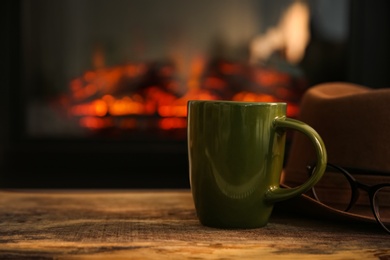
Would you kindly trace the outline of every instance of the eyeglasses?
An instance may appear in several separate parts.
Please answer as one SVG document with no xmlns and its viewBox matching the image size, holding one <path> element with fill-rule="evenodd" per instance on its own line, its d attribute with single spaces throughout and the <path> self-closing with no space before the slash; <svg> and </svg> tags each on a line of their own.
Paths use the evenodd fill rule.
<svg viewBox="0 0 390 260">
<path fill-rule="evenodd" d="M 328 163 L 325 173 L 319 182 L 312 188 L 312 192 L 315 199 L 326 205 L 339 210 L 347 212 L 353 212 L 357 214 L 364 214 L 364 208 L 367 208 L 368 202 L 377 222 L 386 232 L 390 234 L 390 183 L 384 183 L 372 185 L 368 185 L 356 180 L 351 173 L 355 175 L 363 175 L 372 177 L 389 176 L 389 174 L 380 172 L 368 171 L 357 169 L 350 169 L 344 168 Z M 314 172 L 315 166 L 307 166 L 310 175 Z M 361 197 L 360 190 L 366 191 L 368 199 L 364 200 L 364 195 Z"/>
</svg>

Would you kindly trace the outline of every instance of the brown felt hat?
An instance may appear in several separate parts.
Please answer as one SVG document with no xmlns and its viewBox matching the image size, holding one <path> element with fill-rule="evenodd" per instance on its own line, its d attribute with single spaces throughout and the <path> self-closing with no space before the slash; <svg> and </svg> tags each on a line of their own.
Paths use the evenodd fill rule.
<svg viewBox="0 0 390 260">
<path fill-rule="evenodd" d="M 369 185 L 384 183 L 390 183 L 390 89 L 373 89 L 354 84 L 342 82 L 334 82 L 320 84 L 312 87 L 306 91 L 301 101 L 298 119 L 308 124 L 316 130 L 324 141 L 328 156 L 328 162 L 342 167 L 364 169 L 365 175 L 360 175 L 358 180 Z M 304 182 L 308 177 L 307 166 L 313 164 L 316 159 L 314 148 L 308 139 L 302 134 L 294 132 L 284 171 L 282 177 L 282 184 L 289 187 L 294 187 Z M 362 198 L 357 201 L 355 209 L 348 212 L 333 209 L 315 200 L 310 192 L 297 199 L 299 211 L 311 211 L 311 213 L 339 218 L 370 221 L 376 221 L 371 210 L 368 197 L 364 192 L 360 192 Z M 374 175 L 372 171 L 380 171 L 383 176 Z M 390 207 L 390 197 L 386 205 Z M 339 199 L 335 195 L 334 200 Z"/>
</svg>

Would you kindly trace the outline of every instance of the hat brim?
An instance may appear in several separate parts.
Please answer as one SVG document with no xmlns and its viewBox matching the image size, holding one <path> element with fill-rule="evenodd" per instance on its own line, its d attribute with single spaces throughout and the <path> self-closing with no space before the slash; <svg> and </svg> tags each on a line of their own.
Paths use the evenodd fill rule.
<svg viewBox="0 0 390 260">
<path fill-rule="evenodd" d="M 297 213 L 300 215 L 305 215 L 316 218 L 321 219 L 328 219 L 334 221 L 360 222 L 364 222 L 375 223 L 376 220 L 370 208 L 368 206 L 366 210 L 368 212 L 367 216 L 339 210 L 328 206 L 320 202 L 305 194 L 292 199 L 285 201 L 280 202 L 275 204 L 275 208 L 280 211 L 286 212 L 285 211 Z M 292 188 L 287 185 L 281 184 L 280 186 L 283 188 Z"/>
</svg>

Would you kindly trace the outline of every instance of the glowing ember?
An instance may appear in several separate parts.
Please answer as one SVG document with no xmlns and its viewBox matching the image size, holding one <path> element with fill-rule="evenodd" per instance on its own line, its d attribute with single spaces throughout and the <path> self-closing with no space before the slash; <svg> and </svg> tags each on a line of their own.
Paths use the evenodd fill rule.
<svg viewBox="0 0 390 260">
<path fill-rule="evenodd" d="M 301 83 L 289 75 L 272 70 L 231 62 L 222 61 L 213 64 L 206 71 L 202 62 L 194 62 L 193 74 L 187 83 L 187 89 L 183 95 L 179 93 L 180 86 L 179 82 L 175 77 L 175 68 L 170 64 L 157 65 L 149 64 L 131 64 L 104 69 L 100 67 L 94 71 L 87 71 L 81 77 L 71 81 L 70 88 L 73 104 L 69 110 L 72 116 L 80 117 L 80 124 L 83 128 L 94 129 L 116 128 L 125 130 L 140 128 L 142 123 L 141 118 L 155 119 L 155 127 L 165 130 L 186 128 L 187 104 L 188 100 L 222 100 L 272 102 L 288 102 L 288 116 L 295 117 L 298 112 L 297 102 L 300 96 Z"/>
</svg>

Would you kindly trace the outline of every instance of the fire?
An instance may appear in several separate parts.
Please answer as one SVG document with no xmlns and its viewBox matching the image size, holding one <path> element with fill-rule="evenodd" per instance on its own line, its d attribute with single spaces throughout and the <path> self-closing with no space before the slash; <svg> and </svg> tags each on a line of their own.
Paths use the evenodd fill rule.
<svg viewBox="0 0 390 260">
<path fill-rule="evenodd" d="M 229 62 L 219 62 L 205 74 L 205 62 L 198 59 L 194 64 L 187 83 L 187 89 L 184 94 L 176 93 L 179 88 L 179 82 L 175 77 L 175 68 L 170 63 L 156 66 L 146 64 L 130 64 L 108 68 L 101 68 L 101 63 L 97 62 L 100 66 L 96 70 L 87 71 L 80 77 L 71 81 L 70 88 L 73 104 L 69 109 L 71 116 L 79 117 L 80 126 L 89 129 L 119 128 L 124 130 L 141 128 L 143 123 L 142 118 L 155 119 L 154 127 L 164 130 L 179 129 L 186 129 L 187 104 L 188 100 L 222 100 L 272 102 L 288 102 L 288 116 L 294 117 L 298 111 L 296 88 L 291 88 L 292 81 L 290 76 L 273 70 L 262 68 L 252 68 L 239 63 Z M 232 89 L 238 86 L 242 88 L 238 90 Z"/>
<path fill-rule="evenodd" d="M 107 107 L 107 112 L 104 116 L 108 114 L 113 116 L 136 115 L 140 115 L 144 114 L 147 115 L 152 113 L 154 112 L 149 110 L 147 106 L 144 106 L 142 102 L 142 98 L 135 96 L 136 97 L 125 96 L 119 99 L 115 99 L 113 96 L 109 95 L 105 95 L 102 99 L 101 101 L 105 102 L 105 106 Z"/>
<path fill-rule="evenodd" d="M 160 128 L 165 130 L 176 129 L 185 128 L 187 127 L 187 123 L 185 119 L 183 118 L 164 118 L 159 121 L 159 126 Z"/>
<path fill-rule="evenodd" d="M 102 100 L 98 99 L 86 104 L 74 105 L 71 110 L 72 114 L 78 116 L 105 116 L 107 113 L 107 104 Z"/>
<path fill-rule="evenodd" d="M 80 125 L 83 127 L 91 129 L 99 129 L 106 128 L 110 126 L 113 126 L 113 123 L 111 119 L 109 118 L 90 117 L 89 117 L 84 117 L 80 119 Z"/>
</svg>

